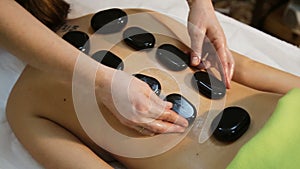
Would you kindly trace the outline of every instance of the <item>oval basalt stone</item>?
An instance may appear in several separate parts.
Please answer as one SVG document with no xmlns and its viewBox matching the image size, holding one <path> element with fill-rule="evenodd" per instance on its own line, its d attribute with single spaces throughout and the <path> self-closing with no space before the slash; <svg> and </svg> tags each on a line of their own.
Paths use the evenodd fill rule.
<svg viewBox="0 0 300 169">
<path fill-rule="evenodd" d="M 134 74 L 134 76 L 148 84 L 152 90 L 153 90 L 155 94 L 159 96 L 161 91 L 161 86 L 158 80 L 152 77 L 142 74 Z"/>
<path fill-rule="evenodd" d="M 188 120 L 190 126 L 193 123 L 197 115 L 197 113 L 196 109 L 193 104 L 186 99 L 186 98 L 179 94 L 174 93 L 169 95 L 163 100 L 165 100 L 171 102 L 173 105 L 172 110 L 179 114 L 181 116 Z"/>
<path fill-rule="evenodd" d="M 234 106 L 232 107 L 228 107 L 224 109 L 222 113 L 218 114 L 215 118 L 212 123 L 211 127 L 213 130 L 214 128 L 213 135 L 217 140 L 224 142 L 231 142 L 235 141 L 239 138 L 246 132 L 249 127 L 250 123 L 250 117 L 247 111 L 242 108 Z"/>
<path fill-rule="evenodd" d="M 130 27 L 123 32 L 123 38 L 125 43 L 129 46 L 136 50 L 150 49 L 154 47 L 156 41 L 154 35 L 143 29 L 138 27 Z"/>
<path fill-rule="evenodd" d="M 81 51 L 87 54 L 89 53 L 90 47 L 89 41 L 89 37 L 86 33 L 79 31 L 72 31 L 68 32 L 62 36 L 63 39 Z"/>
<path fill-rule="evenodd" d="M 224 97 L 226 93 L 226 87 L 224 83 L 218 79 L 213 75 L 207 72 L 201 71 L 197 71 L 199 72 L 195 72 L 193 78 L 192 77 L 193 82 L 191 83 L 195 84 L 196 82 L 196 85 L 194 85 L 200 93 L 208 98 L 213 99 L 220 99 Z"/>
<path fill-rule="evenodd" d="M 99 51 L 93 54 L 92 57 L 94 59 L 100 63 L 107 66 L 115 69 L 122 70 L 124 69 L 124 64 L 122 60 L 118 56 L 111 52 L 106 50 L 102 50 L 100 51 Z"/>
<path fill-rule="evenodd" d="M 111 8 L 113 9 L 109 9 L 97 12 L 98 13 L 94 14 L 91 20 L 91 26 L 96 33 L 105 34 L 120 32 L 126 25 L 128 21 L 128 18 L 126 12 L 118 8 Z"/>
<path fill-rule="evenodd" d="M 176 71 L 180 71 L 185 69 L 188 67 L 190 60 L 190 59 L 189 55 L 186 54 L 175 46 L 170 44 L 164 44 L 160 46 L 159 46 L 156 53 L 156 56 L 159 61 L 160 62 L 166 67 L 171 70 Z"/>
</svg>

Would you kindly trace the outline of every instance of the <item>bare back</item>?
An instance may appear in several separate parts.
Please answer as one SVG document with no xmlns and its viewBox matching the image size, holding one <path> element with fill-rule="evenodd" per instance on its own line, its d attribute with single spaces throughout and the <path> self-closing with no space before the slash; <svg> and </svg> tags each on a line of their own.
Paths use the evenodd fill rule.
<svg viewBox="0 0 300 169">
<path fill-rule="evenodd" d="M 210 169 L 225 168 L 235 155 L 241 146 L 256 134 L 270 116 L 275 108 L 280 95 L 262 92 L 246 87 L 237 83 L 233 82 L 231 89 L 227 91 L 224 102 L 226 107 L 231 106 L 238 106 L 243 108 L 248 111 L 251 117 L 251 123 L 247 132 L 238 140 L 230 144 L 225 144 L 218 141 L 211 137 L 203 143 L 198 143 L 198 139 L 192 128 L 185 138 L 177 145 L 167 152 L 152 157 L 144 158 L 130 158 L 113 155 L 129 168 L 182 168 L 197 169 L 201 168 Z M 16 135 L 20 141 L 31 153 L 35 154 L 30 142 L 30 138 L 26 138 L 26 131 L 39 126 L 40 130 L 36 132 L 42 135 L 43 123 L 39 124 L 33 124 L 25 119 L 29 116 L 33 116 L 38 117 L 66 130 L 71 135 L 77 138 L 78 142 L 86 145 L 97 154 L 101 154 L 103 152 L 88 136 L 82 128 L 78 120 L 74 109 L 72 95 L 72 88 L 71 84 L 58 80 L 56 77 L 48 73 L 42 72 L 31 67 L 27 66 L 18 80 L 9 98 L 7 109 L 7 116 Z M 91 54 L 99 50 L 109 47 L 112 52 L 116 54 L 125 61 L 125 67 L 124 71 L 132 74 L 136 72 L 137 67 L 147 67 L 150 62 L 145 59 L 140 59 L 149 55 L 155 55 L 155 51 L 143 52 L 136 52 L 129 48 L 121 41 L 111 48 L 113 42 L 106 37 L 101 37 L 103 35 L 94 35 L 100 37 L 91 42 Z M 184 26 L 173 20 L 160 14 L 154 13 L 154 15 L 149 14 L 147 23 L 144 25 L 148 29 L 159 29 L 163 31 L 165 35 L 154 34 L 157 41 L 157 45 L 162 44 L 167 42 L 175 45 L 183 50 L 187 49 L 186 46 L 174 38 L 169 37 L 186 36 L 186 34 L 177 35 L 168 28 L 176 26 L 177 30 L 184 30 Z M 148 68 L 138 71 L 156 78 L 160 81 L 165 94 L 180 92 L 178 86 L 174 85 L 174 79 L 165 72 Z M 112 128 L 130 137 L 141 138 L 145 137 L 118 122 L 118 121 L 103 105 L 99 105 L 101 112 Z M 200 103 L 196 103 L 198 112 L 198 117 L 205 117 L 211 108 L 212 100 L 206 98 L 201 95 L 195 90 L 191 89 L 191 93 L 187 97 L 193 104 L 193 100 L 200 100 Z M 67 24 L 71 28 L 85 32 L 91 36 L 93 32 L 89 26 L 89 21 L 92 15 L 88 15 L 81 18 L 70 20 Z M 190 76 L 195 71 L 192 69 L 187 69 L 183 71 L 174 73 L 177 80 L 189 86 L 189 81 L 185 79 Z M 129 14 L 144 11 L 131 9 L 125 11 Z M 121 33 L 108 36 L 121 39 Z M 61 36 L 68 30 L 61 30 L 57 33 Z M 69 140 L 68 136 L 63 135 L 59 138 Z M 135 24 L 129 22 L 127 28 Z M 92 44 L 101 44 L 101 47 L 94 45 Z M 235 53 L 235 57 L 241 57 L 241 56 Z M 139 56 L 136 60 L 131 58 Z M 182 37 L 183 42 L 187 37 Z M 163 24 L 159 22 L 162 18 Z M 105 138 L 105 133 L 101 133 Z"/>
</svg>

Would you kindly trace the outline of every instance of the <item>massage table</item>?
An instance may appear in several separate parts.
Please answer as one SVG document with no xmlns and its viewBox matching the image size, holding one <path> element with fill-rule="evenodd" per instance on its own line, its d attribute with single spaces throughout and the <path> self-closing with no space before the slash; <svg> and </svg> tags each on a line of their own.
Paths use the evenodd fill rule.
<svg viewBox="0 0 300 169">
<path fill-rule="evenodd" d="M 300 49 L 285 42 L 277 39 L 266 34 L 241 23 L 225 16 L 221 14 L 217 13 L 217 16 L 225 32 L 230 49 L 242 54 L 252 59 L 274 67 L 281 70 L 300 76 L 300 70 L 298 67 L 300 64 Z M 0 168 L 6 169 L 23 168 L 27 169 L 38 168 L 42 167 L 34 161 L 18 141 L 11 130 L 5 116 L 5 108 L 8 96 L 14 84 L 24 68 L 26 64 L 12 56 L 8 55 L 4 51 L 0 51 L 1 62 L 0 63 L 0 80 L 1 84 L 0 91 Z M 114 7 L 125 8 L 137 8 L 135 7 L 145 8 L 160 12 L 168 15 L 183 23 L 185 22 L 188 14 L 188 7 L 185 1 L 176 1 L 174 0 L 166 2 L 158 1 L 153 1 L 149 2 L 145 1 L 129 0 L 120 2 L 115 0 L 107 1 L 99 3 L 99 2 L 95 0 L 75 1 L 70 1 L 72 10 L 69 16 L 71 18 L 75 18 L 89 13 L 93 13 L 100 10 Z"/>
</svg>

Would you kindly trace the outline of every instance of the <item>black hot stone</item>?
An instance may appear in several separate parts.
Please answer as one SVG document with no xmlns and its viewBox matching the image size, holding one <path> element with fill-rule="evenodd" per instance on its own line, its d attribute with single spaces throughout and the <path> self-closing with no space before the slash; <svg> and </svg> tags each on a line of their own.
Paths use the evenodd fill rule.
<svg viewBox="0 0 300 169">
<path fill-rule="evenodd" d="M 79 31 L 71 31 L 64 34 L 62 38 L 71 44 L 78 49 L 87 54 L 88 52 L 89 54 L 90 46 L 89 41 L 89 37 L 86 33 Z"/>
<path fill-rule="evenodd" d="M 214 137 L 218 140 L 224 142 L 232 142 L 236 140 L 242 136 L 247 130 L 250 124 L 250 117 L 246 110 L 243 109 L 239 107 L 229 107 L 225 109 L 224 109 L 223 113 L 221 113 L 213 120 L 212 125 L 212 129 L 216 128 L 213 133 Z"/>
<path fill-rule="evenodd" d="M 101 11 L 93 15 L 93 16 L 91 20 L 91 26 L 95 32 L 102 34 L 116 33 L 117 32 L 121 31 L 126 25 L 128 21 L 127 15 L 123 10 L 116 8 L 111 8 L 113 9 L 109 9 Z"/>
<path fill-rule="evenodd" d="M 102 50 L 97 52 L 92 55 L 92 58 L 101 63 L 105 65 L 115 69 L 122 70 L 124 69 L 124 64 L 120 58 L 111 52 L 106 50 Z"/>
<path fill-rule="evenodd" d="M 191 124 L 194 122 L 194 121 L 197 115 L 197 113 L 195 107 L 185 98 L 179 94 L 169 94 L 165 99 L 165 100 L 170 102 L 174 104 L 173 105 L 172 110 L 179 114 L 181 116 L 187 119 L 190 125 Z"/>
<path fill-rule="evenodd" d="M 158 48 L 156 54 L 158 60 L 164 65 L 171 70 L 176 71 L 180 71 L 186 69 L 190 62 L 190 58 L 189 55 L 186 54 L 175 46 L 170 44 L 164 44 L 159 47 Z"/>
<path fill-rule="evenodd" d="M 141 74 L 134 74 L 134 76 L 143 81 L 147 83 L 150 87 L 156 94 L 156 95 L 160 95 L 161 90 L 161 86 L 158 80 L 152 77 Z"/>
<path fill-rule="evenodd" d="M 199 92 L 208 98 L 213 99 L 219 99 L 223 98 L 226 93 L 226 87 L 224 83 L 218 79 L 213 75 L 203 71 L 199 71 L 194 73 L 194 78 L 191 80 L 195 80 L 197 85 L 195 85 Z"/>
<path fill-rule="evenodd" d="M 146 49 L 153 48 L 155 44 L 155 38 L 152 34 L 141 28 L 137 27 L 131 27 L 127 29 L 126 29 L 123 34 L 124 42 L 129 46 L 136 50 L 141 50 Z"/>
</svg>

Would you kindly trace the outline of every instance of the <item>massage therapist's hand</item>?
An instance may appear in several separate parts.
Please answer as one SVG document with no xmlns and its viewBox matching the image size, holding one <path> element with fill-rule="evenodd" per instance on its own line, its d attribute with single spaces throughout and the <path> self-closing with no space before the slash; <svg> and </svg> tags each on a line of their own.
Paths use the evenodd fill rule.
<svg viewBox="0 0 300 169">
<path fill-rule="evenodd" d="M 96 82 L 96 90 L 97 100 L 103 103 L 117 118 L 121 123 L 140 132 L 141 134 L 148 135 L 152 135 L 158 133 L 183 132 L 188 125 L 188 121 L 170 109 L 172 108 L 172 103 L 164 101 L 157 96 L 146 83 L 122 71 L 119 71 L 105 67 L 102 67 L 98 72 L 100 78 L 99 83 Z M 101 73 L 101 71 L 105 71 L 105 73 Z"/>
<path fill-rule="evenodd" d="M 223 69 L 224 75 L 225 75 L 224 79 L 226 83 L 227 88 L 230 88 L 230 82 L 233 75 L 234 65 L 235 65 L 233 57 L 227 46 L 225 36 L 223 31 L 215 15 L 213 6 L 210 0 L 189 0 L 188 2 L 190 7 L 190 11 L 188 19 L 189 22 L 188 27 L 189 34 L 191 38 L 191 46 L 192 50 L 191 55 L 191 66 L 198 66 L 201 68 L 209 66 L 207 65 L 202 65 L 201 60 L 202 51 L 202 47 L 203 41 L 206 35 L 213 44 L 219 56 Z"/>
</svg>

